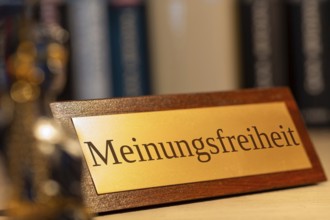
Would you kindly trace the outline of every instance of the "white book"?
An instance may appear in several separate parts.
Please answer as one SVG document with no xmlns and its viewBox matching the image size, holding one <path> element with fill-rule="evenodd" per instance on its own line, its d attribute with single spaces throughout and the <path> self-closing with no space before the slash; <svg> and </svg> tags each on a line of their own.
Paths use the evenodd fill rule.
<svg viewBox="0 0 330 220">
<path fill-rule="evenodd" d="M 239 88 L 239 71 L 240 66 L 238 60 L 238 41 L 237 30 L 238 32 L 236 0 L 148 0 L 148 23 L 149 27 L 150 51 L 151 67 L 153 92 L 157 94 L 170 93 L 201 92 L 228 90 Z"/>
</svg>

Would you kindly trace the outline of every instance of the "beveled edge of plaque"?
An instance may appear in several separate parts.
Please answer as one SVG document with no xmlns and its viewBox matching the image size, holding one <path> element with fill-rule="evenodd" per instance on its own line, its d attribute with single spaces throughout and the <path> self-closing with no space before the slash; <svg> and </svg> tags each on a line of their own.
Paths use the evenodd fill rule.
<svg viewBox="0 0 330 220">
<path fill-rule="evenodd" d="M 326 181 L 326 177 L 319 159 L 314 148 L 296 103 L 289 89 L 285 87 L 277 87 L 279 88 L 255 89 L 245 89 L 234 91 L 201 93 L 166 95 L 147 96 L 104 99 L 60 102 L 51 103 L 51 108 L 54 118 L 58 119 L 65 127 L 75 132 L 71 119 L 73 117 L 116 114 L 153 111 L 207 107 L 263 103 L 281 101 L 286 103 L 288 110 L 309 158 L 312 164 L 312 168 L 308 169 L 258 175 L 184 184 L 143 189 L 98 195 L 94 187 L 93 181 L 86 164 L 84 164 L 82 186 L 86 206 L 94 213 L 108 212 L 127 209 L 180 202 L 247 193 L 312 184 L 319 182 Z"/>
</svg>

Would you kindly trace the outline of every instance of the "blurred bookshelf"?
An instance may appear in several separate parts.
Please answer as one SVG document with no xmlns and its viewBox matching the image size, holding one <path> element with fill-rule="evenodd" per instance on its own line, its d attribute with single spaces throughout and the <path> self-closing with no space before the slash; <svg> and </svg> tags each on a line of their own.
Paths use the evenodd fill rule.
<svg viewBox="0 0 330 220">
<path fill-rule="evenodd" d="M 70 37 L 67 46 L 71 54 L 67 71 L 68 83 L 58 100 L 87 99 L 177 93 L 187 93 L 232 90 L 255 87 L 289 86 L 291 89 L 309 127 L 328 127 L 330 123 L 330 80 L 328 59 L 330 50 L 329 21 L 330 1 L 326 0 L 96 0 L 41 0 L 36 13 L 43 15 L 44 19 L 56 13 L 58 23 L 68 31 Z M 1 10 L 19 5 L 22 0 L 10 1 L 1 0 Z"/>
</svg>

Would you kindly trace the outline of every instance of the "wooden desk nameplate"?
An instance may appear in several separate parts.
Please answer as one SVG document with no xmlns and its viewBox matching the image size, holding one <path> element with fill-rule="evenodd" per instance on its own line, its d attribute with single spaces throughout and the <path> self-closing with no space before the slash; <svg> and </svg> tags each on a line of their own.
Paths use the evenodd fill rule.
<svg viewBox="0 0 330 220">
<path fill-rule="evenodd" d="M 295 101 L 287 88 L 274 88 L 270 89 L 255 89 L 226 92 L 154 96 L 63 102 L 52 103 L 51 108 L 54 116 L 66 127 L 76 132 L 85 160 L 83 176 L 83 191 L 86 204 L 92 212 L 97 213 L 200 199 L 262 191 L 309 184 L 325 181 L 326 177 L 308 134 Z"/>
</svg>

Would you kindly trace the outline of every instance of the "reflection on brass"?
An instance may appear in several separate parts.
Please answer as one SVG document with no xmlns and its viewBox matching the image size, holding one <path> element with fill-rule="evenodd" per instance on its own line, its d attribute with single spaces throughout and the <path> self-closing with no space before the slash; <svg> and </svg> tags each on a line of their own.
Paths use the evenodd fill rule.
<svg viewBox="0 0 330 220">
<path fill-rule="evenodd" d="M 270 103 L 237 105 L 233 106 L 210 107 L 187 109 L 96 116 L 76 117 L 72 119 L 89 170 L 98 194 L 124 191 L 147 188 L 213 180 L 248 176 L 312 168 L 312 166 L 304 149 L 303 144 L 286 106 L 285 102 L 274 102 Z"/>
<path fill-rule="evenodd" d="M 16 102 L 20 103 L 24 103 L 29 101 L 33 101 L 37 99 L 39 97 L 40 91 L 39 87 L 33 85 L 24 81 L 18 81 L 14 83 L 11 88 L 10 93 L 11 98 Z"/>
<path fill-rule="evenodd" d="M 8 158 L 8 170 L 11 191 L 6 213 L 11 219 L 22 220 L 49 219 L 66 219 L 85 220 L 90 219 L 82 200 L 80 180 L 82 171 L 81 164 L 81 155 L 78 143 L 72 136 L 71 132 L 67 131 L 49 115 L 49 102 L 53 101 L 64 86 L 66 76 L 67 50 L 63 44 L 65 40 L 61 38 L 60 32 L 65 33 L 63 29 L 55 23 L 45 25 L 37 22 L 31 17 L 34 6 L 30 0 L 24 8 L 24 13 L 17 18 L 20 25 L 17 30 L 20 34 L 16 51 L 10 55 L 6 64 L 8 71 L 8 95 L 12 104 L 12 114 L 6 142 L 6 151 Z M 55 3 L 41 1 L 40 4 L 46 4 L 49 11 L 55 10 Z M 51 37 L 57 34 L 56 38 Z"/>
</svg>

